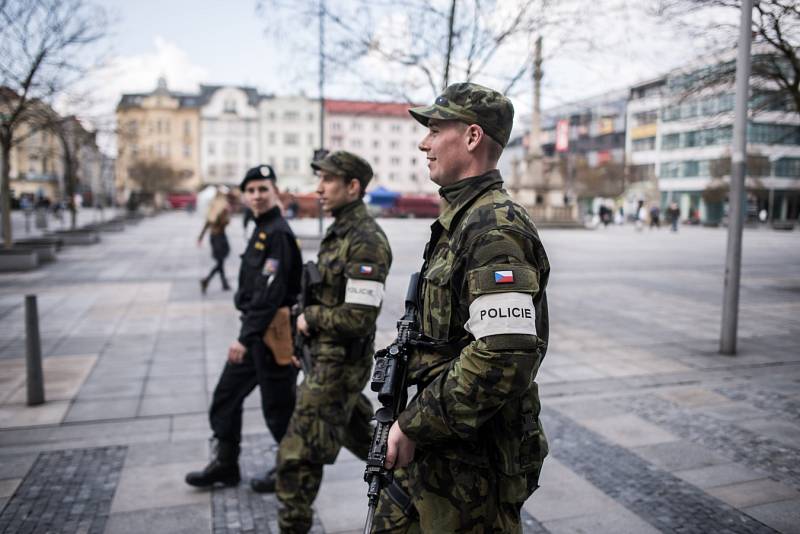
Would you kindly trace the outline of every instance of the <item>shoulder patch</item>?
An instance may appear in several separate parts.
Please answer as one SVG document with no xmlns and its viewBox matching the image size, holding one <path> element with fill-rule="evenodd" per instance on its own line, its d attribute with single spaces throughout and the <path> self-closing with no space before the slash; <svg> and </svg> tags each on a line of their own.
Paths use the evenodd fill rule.
<svg viewBox="0 0 800 534">
<path fill-rule="evenodd" d="M 470 296 L 476 298 L 486 294 L 495 293 L 517 292 L 532 295 L 539 291 L 538 272 L 530 266 L 516 264 L 518 265 L 492 265 L 472 270 L 467 273 Z"/>
</svg>

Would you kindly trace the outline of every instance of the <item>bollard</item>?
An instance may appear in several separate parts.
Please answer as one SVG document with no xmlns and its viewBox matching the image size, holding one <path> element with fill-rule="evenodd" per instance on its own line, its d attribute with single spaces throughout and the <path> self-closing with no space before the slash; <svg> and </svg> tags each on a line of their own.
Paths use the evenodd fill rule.
<svg viewBox="0 0 800 534">
<path fill-rule="evenodd" d="M 37 303 L 36 295 L 26 295 L 25 300 L 26 338 L 27 401 L 28 406 L 43 404 L 45 400 L 44 395 L 44 383 L 42 366 L 40 337 L 39 332 Z"/>
</svg>

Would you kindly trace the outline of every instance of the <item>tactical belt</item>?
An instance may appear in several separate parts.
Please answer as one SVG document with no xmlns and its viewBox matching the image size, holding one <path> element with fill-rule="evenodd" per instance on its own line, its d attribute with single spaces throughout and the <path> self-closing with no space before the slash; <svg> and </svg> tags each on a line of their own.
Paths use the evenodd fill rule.
<svg viewBox="0 0 800 534">
<path fill-rule="evenodd" d="M 418 517 L 418 513 L 412 501 L 411 497 L 399 484 L 394 478 L 391 483 L 386 487 L 385 491 L 390 498 L 401 510 L 404 515 L 412 519 Z"/>
</svg>

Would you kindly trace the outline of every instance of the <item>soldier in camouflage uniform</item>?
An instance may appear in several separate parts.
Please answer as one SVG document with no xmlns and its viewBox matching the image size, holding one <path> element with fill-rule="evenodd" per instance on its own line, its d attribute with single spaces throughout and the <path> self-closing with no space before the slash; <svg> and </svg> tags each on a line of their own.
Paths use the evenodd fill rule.
<svg viewBox="0 0 800 534">
<path fill-rule="evenodd" d="M 317 262 L 323 281 L 312 291 L 313 302 L 298 319 L 298 329 L 312 337 L 313 368 L 299 388 L 297 404 L 279 449 L 276 492 L 282 506 L 278 515 L 281 532 L 306 533 L 312 525 L 312 504 L 320 486 L 324 465 L 334 463 L 341 447 L 345 446 L 359 458 L 366 459 L 372 435 L 371 421 L 373 410 L 370 401 L 361 393 L 370 378 L 376 320 L 381 306 L 385 281 L 392 259 L 389 243 L 383 231 L 368 213 L 362 197 L 373 173 L 369 164 L 354 154 L 338 151 L 311 165 L 319 174 L 318 192 L 324 209 L 336 217 L 321 243 Z"/>
<path fill-rule="evenodd" d="M 500 93 L 472 83 L 459 83 L 449 86 L 432 106 L 410 109 L 411 115 L 430 130 L 419 146 L 428 159 L 431 179 L 439 185 L 444 209 L 432 226 L 432 235 L 426 247 L 420 281 L 422 346 L 416 347 L 409 360 L 408 380 L 418 391 L 390 430 L 386 467 L 395 468 L 395 482 L 382 492 L 375 520 L 374 532 L 521 532 L 520 507 L 538 486 L 538 477 L 548 446 L 538 417 L 540 407 L 535 377 L 548 345 L 548 316 L 545 293 L 550 267 L 535 226 L 524 209 L 509 198 L 495 164 L 509 138 L 513 120 L 513 104 Z"/>
</svg>

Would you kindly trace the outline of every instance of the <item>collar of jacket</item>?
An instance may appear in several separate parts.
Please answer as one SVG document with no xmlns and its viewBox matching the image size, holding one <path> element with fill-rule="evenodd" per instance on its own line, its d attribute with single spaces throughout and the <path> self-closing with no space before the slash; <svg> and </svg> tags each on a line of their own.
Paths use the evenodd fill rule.
<svg viewBox="0 0 800 534">
<path fill-rule="evenodd" d="M 358 199 L 341 207 L 333 212 L 335 219 L 329 231 L 338 235 L 344 235 L 350 228 L 354 222 L 361 219 L 367 215 L 367 209 L 362 199 Z"/>
<path fill-rule="evenodd" d="M 448 233 L 452 222 L 457 215 L 478 196 L 490 189 L 501 189 L 503 181 L 498 169 L 493 169 L 483 174 L 463 179 L 453 184 L 440 188 L 439 193 L 444 200 L 442 211 L 437 220 Z"/>
<path fill-rule="evenodd" d="M 259 224 L 270 221 L 276 218 L 281 216 L 280 208 L 278 206 L 274 206 L 265 212 L 261 214 L 255 218 L 256 223 Z"/>
</svg>

